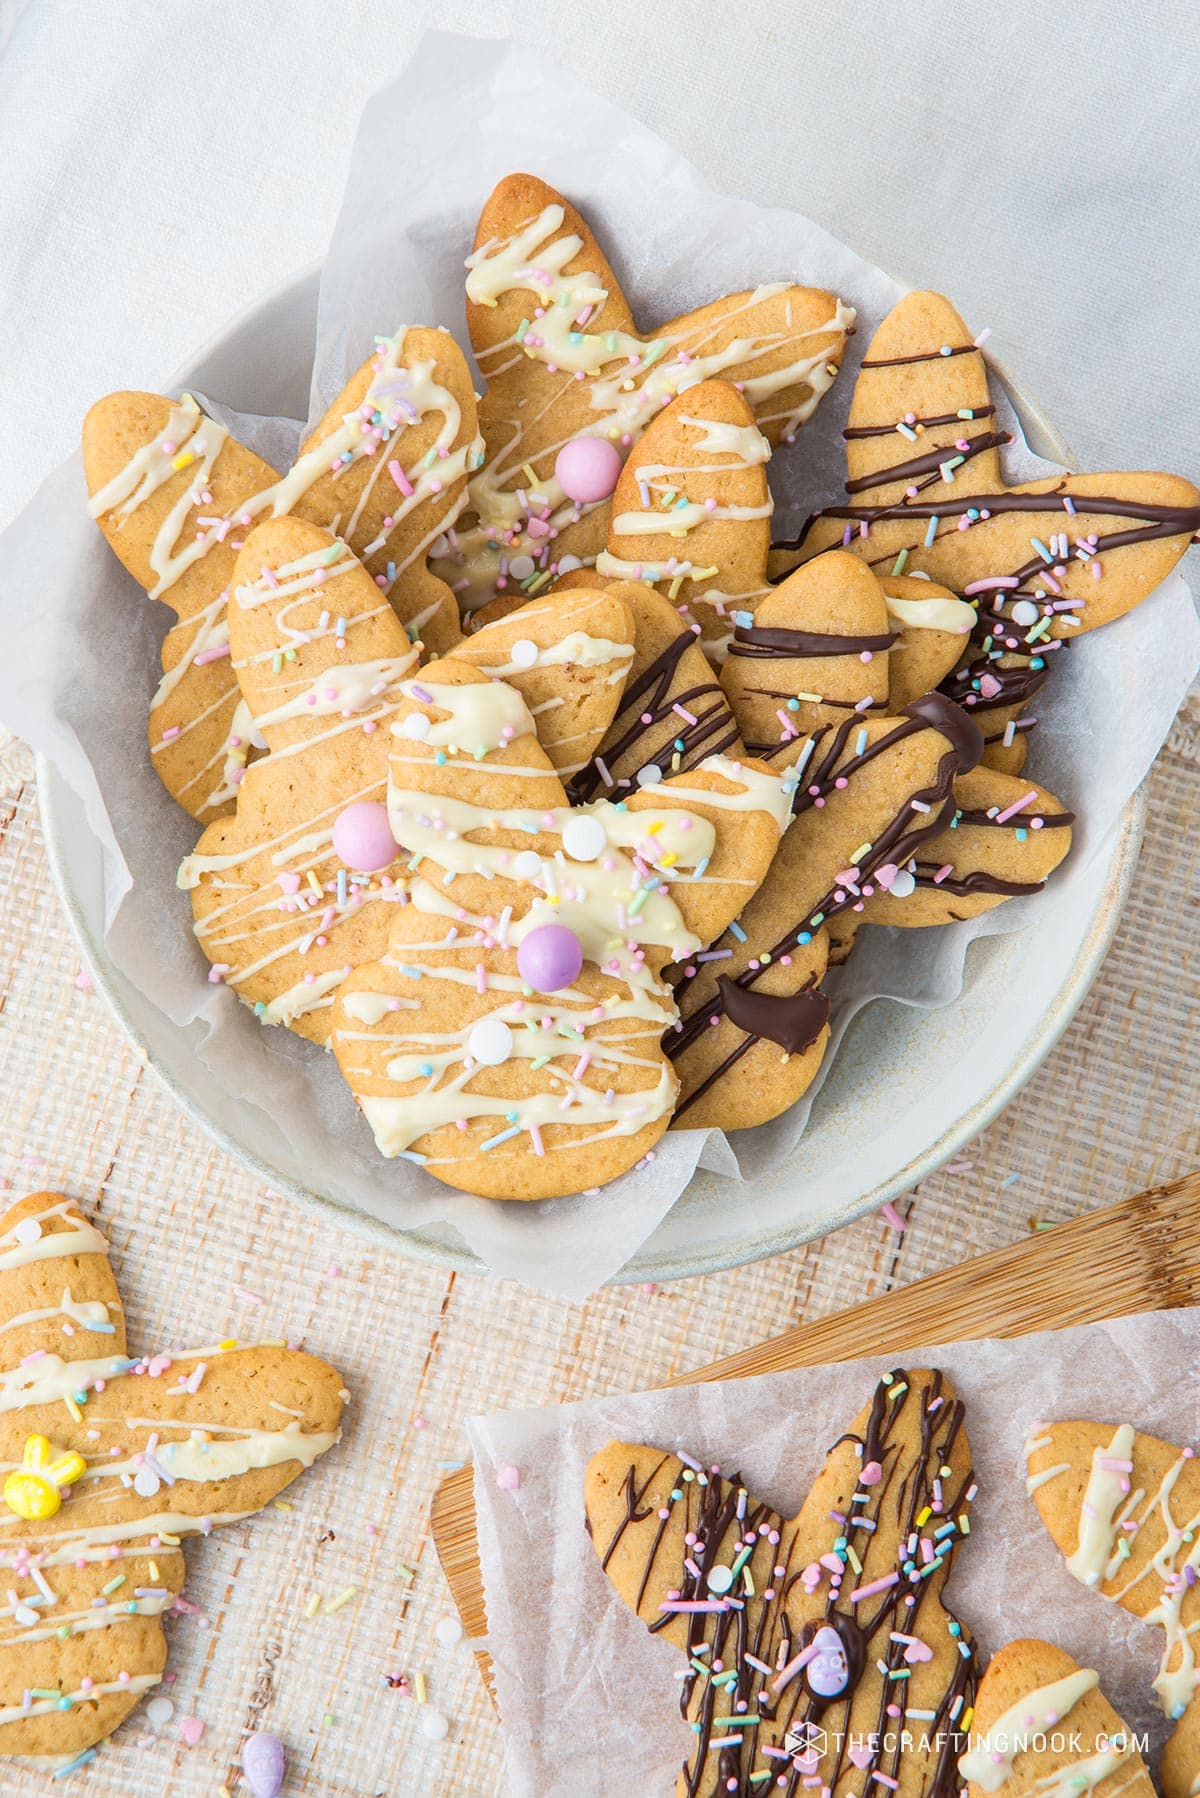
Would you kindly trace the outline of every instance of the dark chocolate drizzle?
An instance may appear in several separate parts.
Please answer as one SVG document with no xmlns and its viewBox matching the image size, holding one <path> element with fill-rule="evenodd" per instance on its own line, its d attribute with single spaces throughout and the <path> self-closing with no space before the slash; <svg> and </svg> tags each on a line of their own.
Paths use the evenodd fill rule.
<svg viewBox="0 0 1200 1798">
<path fill-rule="evenodd" d="M 568 799 L 576 806 L 634 784 L 630 775 L 618 777 L 615 771 L 624 758 L 632 756 L 644 731 L 674 716 L 680 726 L 653 757 L 636 759 L 634 770 L 654 764 L 665 774 L 691 770 L 710 755 L 723 754 L 738 744 L 738 729 L 721 686 L 715 679 L 672 695 L 671 688 L 680 661 L 686 650 L 700 641 L 691 630 L 684 630 L 626 688 L 618 711 L 601 746 L 600 755 L 580 769 L 567 784 Z M 697 720 L 692 725 L 672 711 L 677 704 L 686 708 Z M 615 778 L 611 784 L 605 780 L 597 761 L 603 761 Z M 676 754 L 680 757 L 678 770 L 673 765 Z M 651 724 L 642 722 L 648 713 Z"/>
<path fill-rule="evenodd" d="M 951 346 L 947 349 L 940 345 L 938 349 L 893 358 L 865 359 L 861 365 L 862 369 L 903 366 L 928 361 L 945 360 L 952 356 L 974 353 L 979 353 L 978 346 L 973 344 Z"/>
<path fill-rule="evenodd" d="M 911 421 L 915 424 L 928 428 L 946 425 L 965 425 L 995 415 L 995 407 L 989 404 L 968 409 L 971 415 L 965 419 L 957 412 L 951 414 L 919 416 Z M 879 425 L 848 427 L 842 433 L 844 440 L 858 440 L 897 434 L 897 423 L 893 421 Z"/>
<path fill-rule="evenodd" d="M 1071 492 L 1068 475 L 1058 485 L 1039 493 L 1017 492 L 944 494 L 935 500 L 914 500 L 906 497 L 888 505 L 831 505 L 811 514 L 795 537 L 775 543 L 772 548 L 786 550 L 800 549 L 815 522 L 823 517 L 869 524 L 900 518 L 960 517 L 972 509 L 987 509 L 993 516 L 1005 512 L 1057 514 L 1064 498 L 1070 498 L 1080 514 L 1121 517 L 1142 522 L 1143 528 L 1099 537 L 1092 554 L 1138 542 L 1195 534 L 1200 528 L 1200 506 L 1170 506 Z M 1048 565 L 1038 556 L 1019 569 L 1006 572 L 1025 580 Z"/>
<path fill-rule="evenodd" d="M 886 651 L 898 640 L 899 632 L 890 632 L 879 635 L 852 636 L 770 627 L 736 626 L 728 651 L 730 657 L 763 658 L 812 658 L 845 656 Z"/>
<path fill-rule="evenodd" d="M 957 459 L 956 466 L 961 466 L 986 450 L 1005 445 L 1012 441 L 1010 432 L 985 432 L 974 438 L 961 440 L 968 445 L 966 450 L 959 449 L 956 444 L 949 444 L 931 449 L 921 455 L 846 481 L 846 492 L 854 494 L 901 480 L 910 481 L 917 476 L 939 471 L 942 465 L 951 459 Z"/>
<path fill-rule="evenodd" d="M 793 814 L 811 808 L 815 798 L 829 792 L 838 777 L 848 779 L 881 754 L 921 729 L 933 728 L 948 741 L 933 784 L 911 795 L 874 842 L 870 853 L 859 866 L 861 883 L 867 883 L 882 864 L 910 860 L 923 843 L 949 826 L 955 814 L 953 780 L 976 766 L 983 752 L 983 736 L 976 722 L 942 694 L 930 693 L 910 703 L 897 725 L 857 754 L 841 759 L 851 733 L 862 722 L 857 717 L 813 732 L 814 753 L 793 796 Z M 681 1015 L 663 1037 L 663 1051 L 675 1061 L 711 1027 L 711 1018 L 727 1015 L 727 994 L 733 989 L 748 993 L 769 966 L 798 947 L 802 936 L 811 935 L 813 916 L 827 918 L 855 903 L 858 896 L 847 890 L 839 902 L 836 887 L 825 894 L 770 950 L 757 968 L 748 968 L 735 978 L 721 977 L 716 990 L 685 1016 L 681 1003 L 704 964 L 689 962 L 666 970 Z M 676 1107 L 678 1118 L 759 1039 L 751 1034 Z M 930 808 L 923 814 L 912 809 L 913 798 Z M 732 945 L 728 931 L 718 943 Z M 774 745 L 775 754 L 786 745 Z"/>
<path fill-rule="evenodd" d="M 790 1055 L 803 1053 L 816 1042 L 829 1021 L 830 1001 L 826 995 L 815 989 L 805 988 L 793 994 L 758 993 L 738 985 L 722 974 L 717 983 L 723 1003 L 724 1014 L 734 1026 L 750 1036 L 774 1042 Z"/>
<path fill-rule="evenodd" d="M 865 1501 L 833 1516 L 830 1532 L 851 1540 L 863 1571 L 853 1575 L 856 1585 L 869 1585 L 886 1572 L 899 1572 L 897 1583 L 852 1608 L 828 1580 L 823 1616 L 794 1623 L 788 1605 L 804 1570 L 795 1562 L 799 1533 L 796 1525 L 747 1497 L 739 1475 L 698 1474 L 675 1488 L 695 1544 L 687 1551 L 694 1567 L 669 1568 L 664 1584 L 688 1602 L 709 1598 L 708 1573 L 743 1545 L 777 1531 L 772 1564 L 784 1567 L 782 1579 L 757 1570 L 758 1595 L 748 1600 L 731 1595 L 729 1610 L 685 1615 L 689 1674 L 682 1683 L 681 1712 L 688 1718 L 702 1649 L 736 1675 L 723 1701 L 722 1715 L 741 1709 L 771 1725 L 774 1743 L 789 1742 L 823 1725 L 840 1745 L 824 1784 L 834 1790 L 848 1765 L 850 1709 L 865 1674 L 882 1664 L 873 1758 L 862 1771 L 865 1790 L 877 1772 L 889 1786 L 898 1780 L 906 1762 L 904 1731 L 886 1710 L 905 1684 L 886 1675 L 904 1671 L 905 1635 L 919 1635 L 921 1609 L 949 1572 L 961 1537 L 956 1527 L 974 1483 L 971 1467 L 953 1489 L 948 1468 L 965 1417 L 962 1402 L 946 1400 L 938 1371 L 917 1389 L 909 1375 L 897 1370 L 878 1383 L 862 1438 L 846 1435 L 838 1443 L 859 1443 L 862 1466 L 877 1463 L 882 1476 L 872 1488 L 855 1483 Z M 759 1724 L 729 1732 L 728 1746 L 713 1746 L 717 1689 L 708 1678 L 693 1723 L 698 1728 L 694 1755 L 684 1768 L 688 1798 L 730 1789 L 748 1798 L 761 1788 L 799 1798 L 808 1777 L 791 1759 L 770 1759 L 774 1778 L 786 1775 L 786 1787 L 748 1783 L 758 1757 Z M 932 1718 L 921 1726 L 929 1737 L 941 1740 L 920 1788 L 921 1798 L 957 1798 L 957 1759 L 967 1744 L 959 1721 L 973 1700 L 977 1676 L 975 1645 L 968 1630 L 956 1624 L 961 1648 Z M 773 1668 L 792 1658 L 824 1625 L 835 1629 L 845 1646 L 849 1676 L 844 1694 L 831 1698 L 813 1695 L 803 1677 L 794 1677 L 779 1694 L 747 1655 Z M 643 1500 L 670 1457 L 663 1456 L 640 1486 L 631 1466 L 624 1485 L 626 1513 L 604 1555 L 605 1565 L 629 1529 L 643 1529 L 653 1514 Z M 951 1527 L 936 1576 L 920 1578 L 914 1542 L 935 1527 L 916 1520 L 928 1511 Z M 658 1519 L 649 1542 L 635 1608 L 644 1601 L 673 1508 L 667 1520 Z M 897 1566 L 871 1560 L 881 1523 L 896 1522 Z M 918 1440 L 913 1451 L 904 1452 L 895 1432 L 917 1407 Z M 667 1612 L 647 1625 L 653 1634 L 663 1630 L 677 1614 Z"/>
</svg>

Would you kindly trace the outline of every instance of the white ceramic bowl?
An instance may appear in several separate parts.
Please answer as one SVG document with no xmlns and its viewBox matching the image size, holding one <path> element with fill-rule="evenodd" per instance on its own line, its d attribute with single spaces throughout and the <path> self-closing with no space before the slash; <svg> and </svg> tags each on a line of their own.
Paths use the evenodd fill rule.
<svg viewBox="0 0 1200 1798">
<path fill-rule="evenodd" d="M 814 1107 L 809 1127 L 788 1163 L 752 1187 L 699 1172 L 674 1208 L 617 1278 L 622 1281 L 665 1280 L 714 1270 L 774 1254 L 834 1228 L 910 1189 L 981 1130 L 1025 1082 L 1068 1024 L 1105 956 L 1133 873 L 1144 817 L 1144 801 L 1135 795 L 1110 846 L 1093 860 L 1077 908 L 1050 910 L 1043 928 L 977 940 L 969 952 L 964 990 L 957 1002 L 933 1014 L 878 1000 L 855 1018 Z M 51 868 L 93 974 L 119 1021 L 186 1110 L 217 1142 L 277 1190 L 363 1236 L 426 1261 L 479 1272 L 483 1265 L 445 1225 L 418 1231 L 390 1227 L 349 1208 L 322 1188 L 322 1170 L 301 1163 L 281 1130 L 194 1054 L 195 1030 L 179 1030 L 120 974 L 104 947 L 102 861 L 77 799 L 46 760 L 39 760 L 39 795 Z M 269 416 L 305 416 L 313 350 L 319 270 L 311 269 L 245 312 L 178 371 L 177 383 L 236 400 L 241 410 Z M 1059 461 L 1069 461 L 1064 445 L 993 363 L 1013 397 L 1032 447 Z M 939 1076 L 950 1065 L 958 1069 L 952 1092 Z"/>
</svg>

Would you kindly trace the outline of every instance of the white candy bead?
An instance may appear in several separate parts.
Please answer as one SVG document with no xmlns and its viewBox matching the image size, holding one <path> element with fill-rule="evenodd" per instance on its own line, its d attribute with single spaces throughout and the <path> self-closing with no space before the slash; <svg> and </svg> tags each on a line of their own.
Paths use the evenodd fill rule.
<svg viewBox="0 0 1200 1798">
<path fill-rule="evenodd" d="M 517 670 L 531 669 L 536 663 L 540 652 L 537 644 L 530 639 L 520 638 L 513 643 L 510 650 L 510 661 Z"/>
<path fill-rule="evenodd" d="M 637 783 L 639 787 L 653 786 L 659 784 L 663 778 L 662 770 L 655 763 L 651 763 L 638 770 L 636 777 Z"/>
<path fill-rule="evenodd" d="M 39 1240 L 42 1233 L 40 1221 L 36 1218 L 30 1217 L 21 1220 L 16 1226 L 13 1233 L 17 1242 L 28 1247 Z"/>
<path fill-rule="evenodd" d="M 515 580 L 521 581 L 529 577 L 534 572 L 535 564 L 533 559 L 527 555 L 519 555 L 511 559 L 509 566 L 509 572 Z"/>
<path fill-rule="evenodd" d="M 514 872 L 519 879 L 527 881 L 534 881 L 540 876 L 542 869 L 542 859 L 535 851 L 527 850 L 518 853 L 513 863 Z"/>
<path fill-rule="evenodd" d="M 435 1627 L 435 1635 L 437 1640 L 442 1646 L 451 1647 L 456 1645 L 462 1640 L 464 1633 L 462 1625 L 456 1618 L 447 1617 L 440 1620 Z"/>
<path fill-rule="evenodd" d="M 1039 606 L 1032 600 L 1020 600 L 1013 605 L 1011 615 L 1013 622 L 1022 626 L 1035 624 L 1040 616 Z"/>
<path fill-rule="evenodd" d="M 152 1469 L 143 1466 L 134 1476 L 133 1484 L 135 1492 L 141 1497 L 154 1497 L 160 1489 L 160 1480 Z"/>
<path fill-rule="evenodd" d="M 562 842 L 565 852 L 576 861 L 589 862 L 597 860 L 609 843 L 607 833 L 600 819 L 592 815 L 581 813 L 567 819 L 562 832 Z"/>
<path fill-rule="evenodd" d="M 442 1741 L 449 1735 L 449 1723 L 444 1714 L 427 1704 L 420 1708 L 420 1729 L 424 1737 L 431 1741 Z"/>
<path fill-rule="evenodd" d="M 174 1714 L 175 1706 L 171 1700 L 163 1696 L 157 1696 L 147 1704 L 145 1714 L 148 1721 L 155 1726 L 165 1724 L 170 1721 Z"/>
<path fill-rule="evenodd" d="M 431 721 L 424 713 L 413 713 L 404 719 L 398 727 L 401 734 L 413 740 L 421 741 L 427 738 L 431 727 Z"/>
<path fill-rule="evenodd" d="M 896 874 L 889 889 L 892 896 L 899 898 L 906 898 L 914 892 L 916 885 L 916 880 L 913 874 L 905 869 L 901 869 Z"/>
<path fill-rule="evenodd" d="M 489 1066 L 499 1065 L 508 1059 L 512 1046 L 512 1033 L 507 1024 L 496 1018 L 485 1018 L 474 1025 L 468 1035 L 467 1048 L 470 1055 L 481 1064 Z"/>
</svg>

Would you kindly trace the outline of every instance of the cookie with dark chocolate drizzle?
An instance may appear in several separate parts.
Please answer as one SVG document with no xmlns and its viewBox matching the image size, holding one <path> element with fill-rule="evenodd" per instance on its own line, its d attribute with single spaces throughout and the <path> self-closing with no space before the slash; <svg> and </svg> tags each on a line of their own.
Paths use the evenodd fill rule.
<svg viewBox="0 0 1200 1798">
<path fill-rule="evenodd" d="M 653 1632 L 665 1635 L 688 1659 L 680 1706 L 696 1734 L 695 1750 L 676 1781 L 679 1798 L 819 1790 L 845 1798 L 877 1785 L 904 1798 L 954 1798 L 977 1668 L 972 1637 L 942 1605 L 942 1590 L 967 1522 L 975 1488 L 962 1406 L 940 1372 L 891 1373 L 829 1455 L 797 1516 L 789 1521 L 749 1495 L 739 1476 L 642 1445 L 611 1443 L 589 1462 L 585 1487 L 586 1520 L 597 1555 L 618 1593 Z"/>
<path fill-rule="evenodd" d="M 699 626 L 688 623 L 668 600 L 641 582 L 613 581 L 607 589 L 627 604 L 634 619 L 634 654 L 618 710 L 595 755 L 570 780 L 567 791 L 573 804 L 586 803 L 598 798 L 620 798 L 622 789 L 651 784 L 700 765 L 709 754 L 744 755 L 739 729 L 722 688 L 699 644 Z M 558 583 L 554 593 L 590 583 L 582 570 Z"/>
<path fill-rule="evenodd" d="M 955 812 L 954 780 L 977 763 L 982 745 L 978 726 L 944 696 L 933 693 L 913 702 L 898 719 L 856 716 L 769 749 L 764 759 L 784 771 L 793 787 L 793 816 L 760 888 L 731 927 L 704 952 L 667 971 L 680 1015 L 663 1041 L 682 1084 L 674 1126 L 740 1129 L 779 1115 L 811 1085 L 827 1040 L 828 1005 L 817 991 L 829 952 L 823 923 L 843 911 L 863 912 L 879 884 L 950 824 Z M 776 1005 L 747 1005 L 751 992 L 776 998 Z"/>
<path fill-rule="evenodd" d="M 866 354 L 854 393 L 846 436 L 849 503 L 830 505 L 811 515 L 796 537 L 776 544 L 769 564 L 774 580 L 837 543 L 881 573 L 922 573 L 980 604 L 980 633 L 947 691 L 960 702 L 987 713 L 988 762 L 1008 772 L 1018 773 L 1023 759 L 1020 732 L 1025 706 L 1040 686 L 1060 644 L 1129 612 L 1168 576 L 1200 528 L 1200 490 L 1184 478 L 1159 471 L 1067 474 L 1011 487 L 1003 479 L 1000 451 L 1007 439 L 996 429 L 984 357 L 949 300 L 933 292 L 907 294 L 881 324 Z"/>
</svg>

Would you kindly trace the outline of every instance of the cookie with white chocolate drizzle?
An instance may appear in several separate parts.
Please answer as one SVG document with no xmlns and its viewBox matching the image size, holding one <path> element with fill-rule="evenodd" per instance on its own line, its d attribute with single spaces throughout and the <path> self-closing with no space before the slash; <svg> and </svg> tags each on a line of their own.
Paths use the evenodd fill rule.
<svg viewBox="0 0 1200 1798">
<path fill-rule="evenodd" d="M 942 1588 L 964 1535 L 975 1489 L 962 1407 L 941 1373 L 917 1370 L 890 1374 L 830 1454 L 797 1515 L 790 1521 L 749 1495 L 739 1476 L 649 1447 L 613 1442 L 591 1459 L 585 1481 L 586 1522 L 600 1563 L 625 1603 L 687 1658 L 680 1706 L 696 1734 L 695 1749 L 676 1782 L 680 1798 L 781 1791 L 794 1798 L 811 1787 L 845 1798 L 875 1784 L 906 1798 L 952 1798 L 959 1788 L 955 1765 L 970 1718 L 976 1670 L 972 1637 L 942 1606 Z"/>
<path fill-rule="evenodd" d="M 198 942 L 214 971 L 267 1024 L 281 1023 L 318 1042 L 326 1041 L 332 992 L 354 965 L 380 955 L 387 940 L 387 908 L 401 898 L 399 850 L 389 834 L 385 807 L 389 725 L 400 703 L 403 682 L 421 659 L 387 600 L 342 540 L 296 517 L 263 522 L 249 534 L 234 566 L 228 615 L 232 665 L 254 723 L 270 752 L 246 768 L 234 817 L 210 824 L 180 868 L 177 884 L 190 894 Z"/>
<path fill-rule="evenodd" d="M 92 513 L 111 546 L 137 581 L 178 615 L 163 644 L 163 676 L 151 705 L 148 736 L 153 764 L 170 792 L 194 817 L 206 822 L 231 811 L 252 740 L 229 655 L 226 605 L 236 554 L 254 521 L 292 513 L 340 534 L 361 559 L 405 626 L 439 652 L 460 635 L 453 596 L 427 568 L 428 549 L 464 503 L 467 473 L 483 459 L 471 382 L 461 351 L 444 330 L 410 329 L 379 340 L 376 352 L 353 376 L 283 477 L 234 439 L 186 393 L 178 402 L 148 393 L 113 393 L 92 406 L 83 425 L 83 453 Z"/>
<path fill-rule="evenodd" d="M 1075 1578 L 1103 1597 L 1164 1631 L 1164 1643 L 1153 1685 L 1160 1708 L 1176 1724 L 1159 1765 L 1164 1798 L 1191 1798 L 1200 1772 L 1200 1660 L 1196 1646 L 1200 1633 L 1200 1464 L 1191 1446 L 1179 1447 L 1135 1430 L 1134 1425 L 1072 1421 L 1035 1425 L 1026 1446 L 1027 1483 L 1042 1519 Z"/>
<path fill-rule="evenodd" d="M 591 563 L 604 545 L 609 499 L 624 456 L 659 410 L 679 393 L 716 374 L 740 385 L 770 441 L 791 440 L 834 380 L 855 312 L 823 290 L 778 283 L 727 296 L 664 324 L 652 339 L 640 333 L 615 275 L 584 218 L 560 194 L 533 175 L 514 174 L 497 184 L 481 215 L 466 282 L 468 329 L 487 388 L 479 413 L 488 460 L 472 479 L 468 512 L 450 534 L 439 567 L 468 612 L 515 586 L 536 594 L 560 571 Z"/>
<path fill-rule="evenodd" d="M 338 1062 L 385 1155 L 406 1155 L 451 1185 L 488 1197 L 543 1198 L 602 1184 L 648 1155 L 670 1119 L 679 1086 L 659 1041 L 674 1012 L 661 968 L 719 932 L 761 882 L 788 813 L 782 778 L 759 764 L 717 756 L 652 790 L 571 808 L 520 692 L 450 657 L 405 683 L 392 731 L 388 802 L 393 836 L 410 852 L 408 902 L 393 911 L 386 956 L 354 971 L 337 993 L 332 1041 Z"/>
<path fill-rule="evenodd" d="M 1007 1798 L 1109 1798 L 1154 1798 L 1154 1784 L 1126 1724 L 1101 1691 L 1097 1672 L 1079 1667 L 1066 1652 L 1046 1641 L 1027 1639 L 1009 1643 L 993 1655 L 978 1687 L 968 1747 L 957 1763 L 969 1798 L 1001 1793 Z"/>
<path fill-rule="evenodd" d="M 0 1754 L 38 1757 L 41 1764 L 80 1764 L 162 1678 L 167 1653 L 161 1619 L 177 1602 L 185 1578 L 181 1538 L 251 1518 L 337 1441 L 345 1394 L 339 1375 L 324 1362 L 281 1344 L 131 1356 L 106 1240 L 72 1200 L 41 1192 L 12 1205 L 0 1221 L 0 1456 L 7 1470 L 0 1507 L 0 1560 L 8 1599 L 0 1626 Z"/>
</svg>

